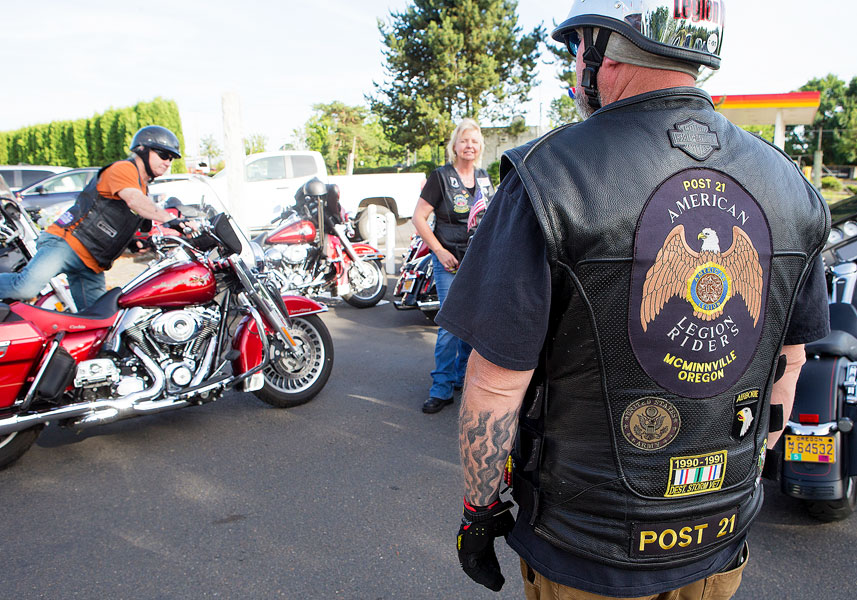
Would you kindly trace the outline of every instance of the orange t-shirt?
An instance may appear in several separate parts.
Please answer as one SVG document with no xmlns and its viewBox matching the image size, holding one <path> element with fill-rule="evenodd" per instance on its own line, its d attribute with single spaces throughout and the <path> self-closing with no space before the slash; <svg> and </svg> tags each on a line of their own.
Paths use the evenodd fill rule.
<svg viewBox="0 0 857 600">
<path fill-rule="evenodd" d="M 147 185 L 140 176 L 135 163 L 130 161 L 120 161 L 107 167 L 102 173 L 96 185 L 97 192 L 103 197 L 121 202 L 125 202 L 117 194 L 122 190 L 128 188 L 135 188 L 140 190 L 143 194 L 147 194 Z M 81 259 L 84 264 L 94 272 L 99 273 L 103 271 L 91 254 L 72 233 L 73 229 L 65 229 L 55 223 L 47 227 L 47 232 L 63 238 Z"/>
</svg>

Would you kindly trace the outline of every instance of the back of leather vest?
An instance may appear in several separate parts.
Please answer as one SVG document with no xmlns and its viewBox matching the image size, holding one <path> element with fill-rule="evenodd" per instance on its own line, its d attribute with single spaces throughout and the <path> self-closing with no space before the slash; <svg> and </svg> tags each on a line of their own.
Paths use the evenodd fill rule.
<svg viewBox="0 0 857 600">
<path fill-rule="evenodd" d="M 539 402 L 524 405 L 516 462 L 516 496 L 529 507 L 536 532 L 557 546 L 598 561 L 621 566 L 679 566 L 715 552 L 744 532 L 762 505 L 762 488 L 758 485 L 767 434 L 768 404 L 776 363 L 797 291 L 825 240 L 831 221 L 825 203 L 782 152 L 736 127 L 715 112 L 708 96 L 689 87 L 642 95 L 609 105 L 581 124 L 565 127 L 504 156 L 504 170 L 514 166 L 524 183 L 546 238 L 553 282 L 550 328 L 537 378 L 528 397 L 539 389 Z"/>
</svg>

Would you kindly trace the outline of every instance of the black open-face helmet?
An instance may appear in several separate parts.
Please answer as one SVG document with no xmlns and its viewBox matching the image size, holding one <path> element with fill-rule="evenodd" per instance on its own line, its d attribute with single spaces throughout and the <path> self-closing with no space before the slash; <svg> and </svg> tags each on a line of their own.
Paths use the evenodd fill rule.
<svg viewBox="0 0 857 600">
<path fill-rule="evenodd" d="M 137 131 L 132 140 L 130 147 L 131 151 L 140 154 L 142 150 L 146 148 L 159 150 L 170 153 L 176 159 L 181 158 L 180 145 L 179 141 L 176 135 L 168 129 L 160 126 L 152 125 L 144 127 Z"/>
<path fill-rule="evenodd" d="M 704 66 L 714 70 L 719 69 L 725 17 L 725 0 L 574 0 L 569 15 L 552 33 L 552 38 L 566 45 L 575 57 L 580 43 L 578 29 L 584 34 L 584 53 L 582 58 L 586 66 L 580 85 L 584 88 L 590 105 L 596 108 L 600 107 L 597 91 L 597 73 L 602 63 L 609 38 L 612 33 L 618 33 L 646 52 L 696 66 Z M 597 39 L 593 34 L 593 29 L 598 29 Z"/>
</svg>

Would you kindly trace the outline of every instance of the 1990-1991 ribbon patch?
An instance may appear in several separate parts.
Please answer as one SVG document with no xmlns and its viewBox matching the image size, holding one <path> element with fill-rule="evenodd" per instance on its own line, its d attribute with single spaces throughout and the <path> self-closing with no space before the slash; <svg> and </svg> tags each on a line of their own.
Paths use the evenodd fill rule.
<svg viewBox="0 0 857 600">
<path fill-rule="evenodd" d="M 649 200 L 639 220 L 635 242 L 629 317 L 629 335 L 636 357 L 647 374 L 661 387 L 684 397 L 701 398 L 721 393 L 737 381 L 749 365 L 763 329 L 772 248 L 770 228 L 758 203 L 735 181 L 725 174 L 709 169 L 691 169 L 674 175 L 662 184 Z"/>
</svg>

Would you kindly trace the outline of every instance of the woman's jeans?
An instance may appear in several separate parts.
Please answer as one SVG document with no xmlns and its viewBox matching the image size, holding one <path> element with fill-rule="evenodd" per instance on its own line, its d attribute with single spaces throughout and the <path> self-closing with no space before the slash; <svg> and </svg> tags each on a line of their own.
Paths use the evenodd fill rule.
<svg viewBox="0 0 857 600">
<path fill-rule="evenodd" d="M 105 273 L 96 273 L 89 269 L 69 245 L 59 236 L 42 232 L 37 241 L 37 251 L 32 260 L 18 273 L 0 273 L 0 298 L 13 300 L 26 300 L 36 297 L 53 277 L 61 273 L 66 274 L 73 299 L 79 310 L 95 302 L 105 291 Z"/>
<path fill-rule="evenodd" d="M 431 373 L 433 382 L 428 396 L 445 400 L 453 397 L 454 387 L 459 387 L 463 384 L 467 363 L 472 347 L 441 327 L 438 327 L 437 338 L 435 349 L 435 368 Z M 447 272 L 434 253 L 432 254 L 433 273 L 439 302 L 442 308 L 455 274 Z"/>
</svg>

